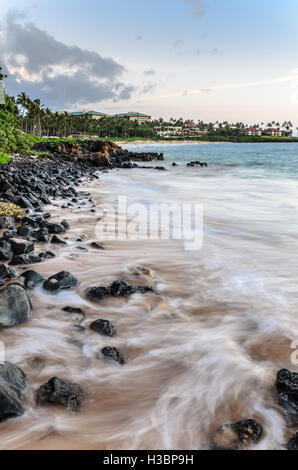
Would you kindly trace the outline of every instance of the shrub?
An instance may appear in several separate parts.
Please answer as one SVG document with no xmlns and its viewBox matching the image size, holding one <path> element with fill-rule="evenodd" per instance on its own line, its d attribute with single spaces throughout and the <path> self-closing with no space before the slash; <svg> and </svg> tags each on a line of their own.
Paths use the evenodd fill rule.
<svg viewBox="0 0 298 470">
<path fill-rule="evenodd" d="M 9 155 L 8 155 L 5 153 L 0 152 L 0 164 L 6 164 L 10 162 L 10 158 Z"/>
<path fill-rule="evenodd" d="M 15 113 L 9 96 L 6 96 L 5 104 L 0 105 L 0 155 L 14 153 L 18 152 L 23 153 L 27 153 L 30 149 L 29 141 L 27 139 L 21 132 L 19 126 L 19 122 L 18 118 Z"/>
<path fill-rule="evenodd" d="M 26 212 L 20 207 L 12 203 L 6 203 L 0 202 L 0 216 L 9 216 L 13 217 L 17 220 L 21 220 L 25 218 L 26 216 Z"/>
</svg>

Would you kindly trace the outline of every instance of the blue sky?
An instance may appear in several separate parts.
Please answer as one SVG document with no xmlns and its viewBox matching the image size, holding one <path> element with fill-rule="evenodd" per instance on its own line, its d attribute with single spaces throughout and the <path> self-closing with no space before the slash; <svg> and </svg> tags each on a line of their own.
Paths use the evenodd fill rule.
<svg viewBox="0 0 298 470">
<path fill-rule="evenodd" d="M 298 96 L 298 59 L 297 42 L 298 0 L 252 0 L 245 2 L 238 0 L 114 0 L 46 0 L 0 0 L 1 13 L 0 56 L 12 76 L 6 87 L 15 93 L 21 88 L 33 94 L 40 94 L 45 105 L 65 109 L 94 108 L 108 112 L 131 110 L 148 112 L 155 117 L 190 117 L 194 119 L 256 122 L 291 119 L 296 123 Z M 57 53 L 59 64 L 50 56 L 51 70 L 43 64 L 42 51 L 47 47 Z M 12 11 L 23 11 L 24 17 L 12 16 Z M 8 26 L 6 16 L 9 11 L 13 18 Z M 103 71 L 94 63 L 102 60 Z M 87 51 L 94 51 L 98 55 L 84 54 Z M 34 27 L 26 27 L 27 22 L 33 23 Z M 76 60 L 88 65 L 75 64 Z M 14 44 L 10 35 L 17 38 Z M 36 70 L 32 74 L 32 63 Z M 91 66 L 93 75 L 88 74 Z M 31 64 L 31 71 L 25 64 Z M 41 35 L 44 30 L 48 36 Z M 34 57 L 26 57 L 34 53 Z"/>
</svg>

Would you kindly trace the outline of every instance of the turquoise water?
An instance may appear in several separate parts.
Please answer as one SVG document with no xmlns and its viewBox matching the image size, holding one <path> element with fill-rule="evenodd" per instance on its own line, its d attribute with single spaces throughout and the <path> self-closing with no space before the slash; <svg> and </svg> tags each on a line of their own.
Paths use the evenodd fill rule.
<svg viewBox="0 0 298 470">
<path fill-rule="evenodd" d="M 256 177 L 271 176 L 277 178 L 298 178 L 298 143 L 255 143 L 251 144 L 241 143 L 215 143 L 213 144 L 182 144 L 178 145 L 172 144 L 141 146 L 137 150 L 143 151 L 146 149 L 158 152 L 163 152 L 166 159 L 165 164 L 168 165 L 174 162 L 185 164 L 190 161 L 200 160 L 206 162 L 211 166 L 222 170 L 226 169 L 231 176 L 231 171 L 236 173 L 244 177 Z M 129 146 L 135 150 L 135 147 Z"/>
</svg>

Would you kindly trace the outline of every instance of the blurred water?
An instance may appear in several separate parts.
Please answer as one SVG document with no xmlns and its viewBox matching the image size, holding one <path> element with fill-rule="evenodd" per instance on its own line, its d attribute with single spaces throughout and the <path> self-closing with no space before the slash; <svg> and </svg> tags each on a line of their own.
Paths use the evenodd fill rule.
<svg viewBox="0 0 298 470">
<path fill-rule="evenodd" d="M 298 235 L 297 144 L 158 144 L 151 146 L 133 146 L 134 150 L 164 151 L 166 172 L 149 169 L 119 170 L 110 172 L 89 188 L 98 207 L 104 202 L 116 203 L 119 195 L 127 197 L 128 203 L 185 203 L 202 203 L 204 210 L 204 245 L 198 252 L 186 252 L 182 242 L 173 240 L 105 241 L 105 251 L 91 250 L 88 239 L 83 245 L 89 248 L 88 253 L 75 252 L 76 237 L 84 231 L 90 241 L 95 239 L 96 218 L 85 208 L 67 214 L 58 208 L 53 208 L 53 219 L 67 218 L 72 225 L 67 246 L 54 248 L 58 257 L 35 267 L 42 275 L 49 276 L 63 269 L 71 271 L 83 283 L 77 292 L 50 296 L 38 288 L 32 295 L 33 317 L 28 324 L 1 332 L 7 359 L 21 366 L 29 376 L 29 398 L 25 416 L 0 425 L 1 448 L 207 449 L 211 436 L 221 424 L 251 418 L 259 420 L 265 429 L 264 438 L 253 449 L 283 449 L 290 434 L 277 402 L 275 380 L 277 371 L 284 367 L 298 371 L 291 361 L 291 343 L 298 338 L 298 260 L 297 239 Z M 35 408 L 35 390 L 53 375 L 80 383 L 87 393 L 87 398 L 81 411 L 74 417 L 55 407 Z M 85 288 L 92 285 L 106 285 L 116 279 L 125 279 L 135 285 L 153 285 L 161 294 L 135 295 L 125 299 L 109 299 L 101 304 L 91 304 L 84 295 Z M 121 368 L 96 359 L 96 350 L 108 344 L 118 347 L 128 356 L 127 366 Z M 99 337 L 87 327 L 98 318 L 108 319 L 119 328 L 118 334 L 114 339 Z M 73 331 L 70 316 L 60 310 L 65 305 L 80 307 L 86 311 L 84 334 Z M 193 160 L 207 161 L 209 168 L 187 168 L 186 163 Z M 152 277 L 139 272 L 138 266 L 150 268 Z M 171 167 L 174 160 L 179 166 Z"/>
</svg>

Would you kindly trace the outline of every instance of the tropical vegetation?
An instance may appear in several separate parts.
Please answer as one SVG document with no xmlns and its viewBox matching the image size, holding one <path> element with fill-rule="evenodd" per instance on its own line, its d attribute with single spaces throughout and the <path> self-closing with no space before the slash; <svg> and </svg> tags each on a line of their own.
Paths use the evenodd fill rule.
<svg viewBox="0 0 298 470">
<path fill-rule="evenodd" d="M 124 119 L 105 116 L 98 120 L 93 119 L 87 113 L 79 116 L 63 112 L 53 111 L 49 108 L 42 105 L 40 99 L 31 99 L 25 92 L 21 92 L 16 98 L 5 93 L 4 103 L 0 105 L 0 163 L 5 163 L 9 161 L 9 156 L 13 153 L 30 153 L 34 142 L 55 137 L 59 139 L 71 137 L 77 138 L 92 137 L 99 139 L 123 140 L 132 141 L 138 139 L 149 139 L 162 140 L 157 131 L 161 131 L 170 126 L 179 126 L 186 130 L 193 128 L 204 131 L 204 135 L 186 137 L 190 140 L 227 141 L 249 142 L 254 141 L 267 142 L 265 141 L 287 141 L 289 137 L 276 138 L 267 136 L 257 136 L 251 137 L 243 135 L 242 130 L 251 126 L 242 122 L 230 123 L 226 121 L 222 122 L 206 123 L 200 120 L 195 123 L 191 120 L 176 119 L 172 118 L 165 120 L 161 118 L 143 123 L 133 122 Z M 294 125 L 289 121 L 282 122 L 272 121 L 266 125 L 262 123 L 252 125 L 256 128 L 266 128 L 276 127 L 291 133 Z M 180 140 L 185 139 L 185 135 L 168 137 L 167 140 Z M 0 66 L 0 82 L 6 78 Z"/>
</svg>

